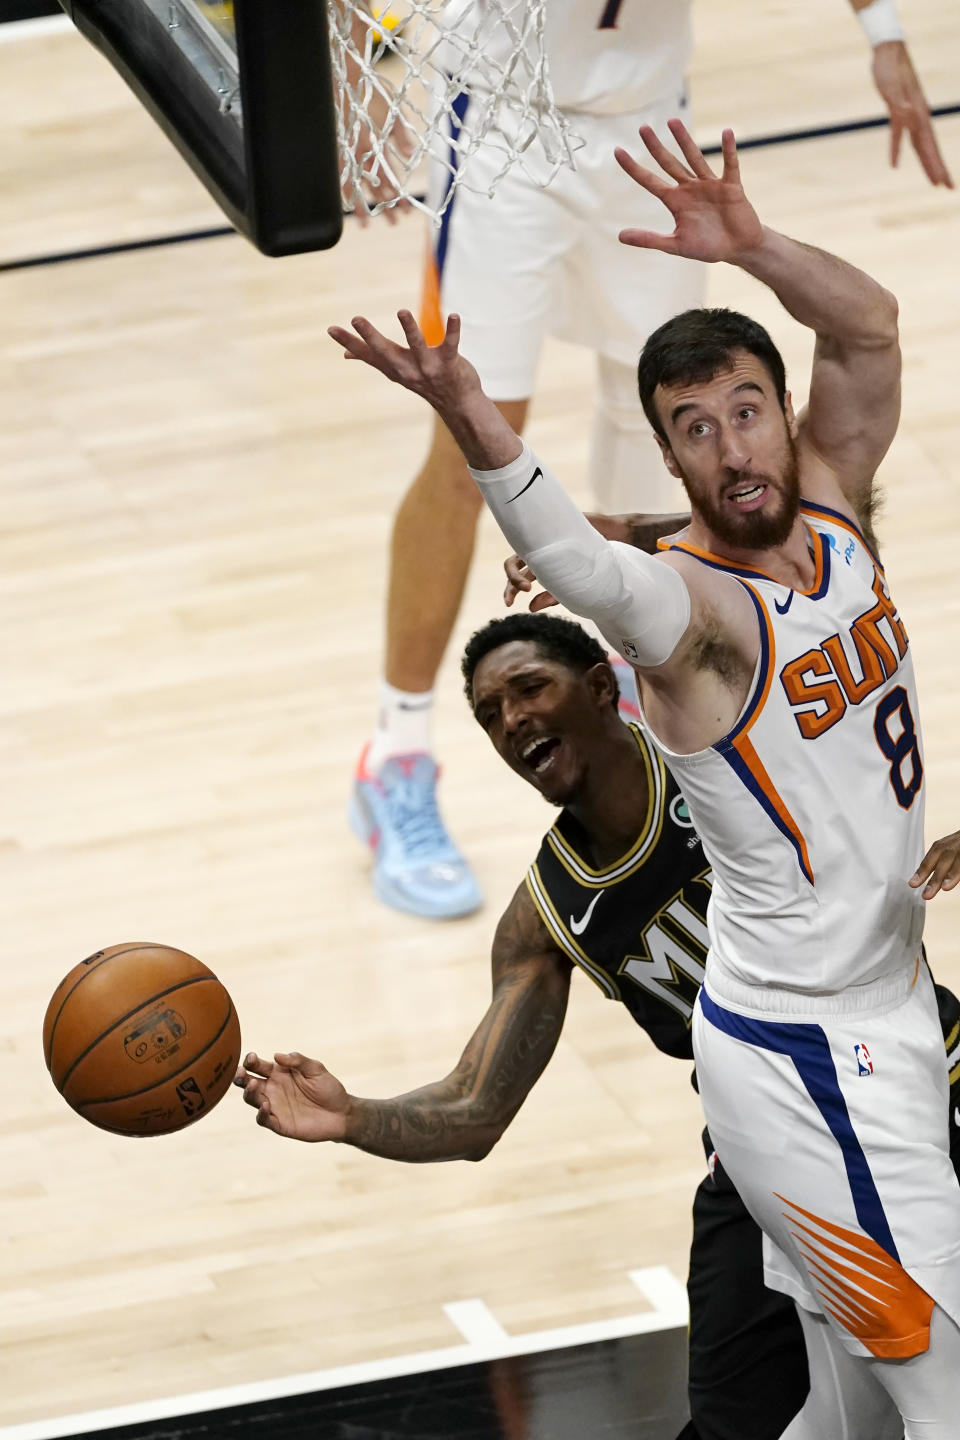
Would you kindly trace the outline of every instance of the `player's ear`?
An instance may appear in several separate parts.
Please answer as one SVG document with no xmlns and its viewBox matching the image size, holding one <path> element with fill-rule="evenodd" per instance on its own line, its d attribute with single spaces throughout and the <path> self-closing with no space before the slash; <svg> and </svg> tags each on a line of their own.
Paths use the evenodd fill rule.
<svg viewBox="0 0 960 1440">
<path fill-rule="evenodd" d="M 682 473 L 676 461 L 668 442 L 663 439 L 658 433 L 654 432 L 654 437 L 659 447 L 665 465 L 671 475 L 677 479 L 682 479 Z"/>
<path fill-rule="evenodd" d="M 586 674 L 586 680 L 595 703 L 600 707 L 609 704 L 616 708 L 619 698 L 619 687 L 612 668 L 608 662 L 597 662 Z"/>
<path fill-rule="evenodd" d="M 796 439 L 798 434 L 798 427 L 797 420 L 792 401 L 792 394 L 788 389 L 785 393 L 783 407 L 789 433 L 793 439 Z"/>
</svg>

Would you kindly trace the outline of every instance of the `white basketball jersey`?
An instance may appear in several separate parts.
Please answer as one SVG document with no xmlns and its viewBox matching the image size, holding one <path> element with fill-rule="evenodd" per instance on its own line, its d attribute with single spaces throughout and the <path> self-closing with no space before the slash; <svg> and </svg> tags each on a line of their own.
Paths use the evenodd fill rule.
<svg viewBox="0 0 960 1440">
<path fill-rule="evenodd" d="M 672 99 L 682 82 L 692 49 L 691 0 L 547 0 L 545 39 L 549 76 L 557 104 L 561 109 L 596 114 L 618 114 L 641 110 L 661 99 Z M 518 28 L 526 0 L 499 0 L 508 24 L 491 23 L 482 30 L 482 63 L 464 76 L 466 89 L 490 89 L 491 77 L 501 73 L 510 50 L 510 20 Z M 444 15 L 444 24 L 463 36 L 495 14 L 482 0 L 453 0 Z"/>
<path fill-rule="evenodd" d="M 907 882 L 924 854 L 923 764 L 913 669 L 905 630 L 890 597 L 882 567 L 855 526 L 835 511 L 803 503 L 817 570 L 810 591 L 792 590 L 766 576 L 685 544 L 673 545 L 739 580 L 754 601 L 761 630 L 761 653 L 751 693 L 733 729 L 714 746 L 690 756 L 675 755 L 655 739 L 687 800 L 715 877 L 709 918 L 712 953 L 733 977 L 747 984 L 828 994 L 878 979 L 913 961 L 920 947 L 925 903 Z"/>
</svg>

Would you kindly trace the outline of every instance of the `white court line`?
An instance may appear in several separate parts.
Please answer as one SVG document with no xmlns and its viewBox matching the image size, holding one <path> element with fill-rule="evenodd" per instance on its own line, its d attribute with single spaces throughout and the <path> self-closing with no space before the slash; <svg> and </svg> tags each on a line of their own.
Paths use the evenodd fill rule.
<svg viewBox="0 0 960 1440">
<path fill-rule="evenodd" d="M 564 1348 L 686 1326 L 688 1318 L 685 1289 L 664 1266 L 631 1272 L 630 1280 L 652 1300 L 653 1311 L 515 1336 L 505 1331 L 481 1299 L 452 1302 L 442 1307 L 452 1322 L 468 1338 L 465 1344 L 281 1378 L 110 1408 L 92 1412 L 0 1428 L 0 1440 L 46 1440 L 170 1418 L 448 1368 L 471 1363 Z"/>
<path fill-rule="evenodd" d="M 25 40 L 48 34 L 60 34 L 75 29 L 73 23 L 66 14 L 51 16 L 19 21 L 8 22 L 0 24 L 0 44 Z"/>
</svg>

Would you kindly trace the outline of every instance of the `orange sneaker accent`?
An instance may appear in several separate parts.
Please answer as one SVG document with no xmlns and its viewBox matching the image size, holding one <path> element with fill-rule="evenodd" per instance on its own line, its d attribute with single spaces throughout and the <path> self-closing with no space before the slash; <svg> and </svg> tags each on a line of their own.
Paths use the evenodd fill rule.
<svg viewBox="0 0 960 1440">
<path fill-rule="evenodd" d="M 794 1227 L 793 1234 L 806 1256 L 811 1278 L 816 1281 L 825 1310 L 879 1359 L 905 1359 L 924 1352 L 929 1348 L 929 1330 L 934 1301 L 901 1266 L 869 1236 L 829 1222 L 778 1194 L 777 1198 L 790 1208 L 783 1215 Z M 800 1222 L 799 1215 L 810 1221 L 815 1228 Z"/>
</svg>

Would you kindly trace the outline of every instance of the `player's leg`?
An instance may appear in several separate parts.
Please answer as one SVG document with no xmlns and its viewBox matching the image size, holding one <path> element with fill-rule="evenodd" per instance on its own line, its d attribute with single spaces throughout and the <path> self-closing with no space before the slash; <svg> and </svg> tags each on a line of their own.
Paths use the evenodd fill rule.
<svg viewBox="0 0 960 1440">
<path fill-rule="evenodd" d="M 582 223 L 575 243 L 561 261 L 561 301 L 551 328 L 557 336 L 595 349 L 599 358 L 597 400 L 591 447 L 590 478 L 598 508 L 613 513 L 625 511 L 672 512 L 687 508 L 682 487 L 667 471 L 639 401 L 636 373 L 638 354 L 650 333 L 679 312 L 705 303 L 706 266 L 654 251 L 640 252 L 620 244 L 618 236 L 625 223 L 662 230 L 664 214 L 660 201 L 624 187 L 622 171 L 608 162 L 616 144 L 635 149 L 639 124 L 652 123 L 659 134 L 666 134 L 666 118 L 686 112 L 679 92 L 666 103 L 640 115 L 576 117 L 587 144 L 578 155 L 578 208 Z"/>
<path fill-rule="evenodd" d="M 461 456 L 445 428 L 436 422 L 428 457 L 399 507 L 393 532 L 388 593 L 386 658 L 377 729 L 359 764 L 350 816 L 355 829 L 374 849 L 373 884 L 378 897 L 394 907 L 430 918 L 450 918 L 475 911 L 483 899 L 468 864 L 447 833 L 438 810 L 431 729 L 434 681 L 457 615 L 469 571 L 481 502 Z M 462 316 L 462 351 L 476 367 L 486 390 L 518 431 L 522 428 L 544 333 L 556 299 L 556 256 L 564 244 L 564 225 L 556 204 L 521 175 L 506 177 L 493 202 L 485 192 L 484 167 L 492 161 L 479 151 L 470 164 L 477 191 L 458 189 L 431 246 L 423 304 L 424 331 L 430 344 L 442 338 L 444 315 L 454 310 Z M 498 602 L 501 582 L 491 576 L 491 610 Z"/>
<path fill-rule="evenodd" d="M 388 596 L 385 676 L 381 680 L 376 730 L 358 765 L 351 811 L 352 826 L 375 850 L 373 884 L 378 897 L 390 906 L 429 918 L 452 918 L 470 913 L 482 903 L 482 894 L 466 861 L 446 831 L 436 803 L 438 767 L 434 759 L 432 729 L 435 679 L 460 607 L 470 567 L 481 500 L 457 446 L 441 422 L 436 419 L 430 453 L 400 505 L 393 528 Z M 503 413 L 518 432 L 524 425 L 527 401 L 499 402 Z"/>
<path fill-rule="evenodd" d="M 388 596 L 385 679 L 397 691 L 420 693 L 431 691 L 459 610 L 470 567 L 482 499 L 458 447 L 446 427 L 436 417 L 430 450 L 422 467 L 398 509 L 392 535 Z M 521 432 L 526 420 L 528 400 L 496 402 L 514 430 Z"/>
<path fill-rule="evenodd" d="M 652 513 L 671 513 L 688 508 L 682 487 L 668 471 L 639 401 L 636 365 L 599 354 L 597 366 L 597 391 L 591 438 L 589 473 L 592 491 L 597 509 L 602 513 L 614 514 L 641 511 Z"/>
<path fill-rule="evenodd" d="M 897 1361 L 868 1361 L 872 1372 L 902 1417 L 905 1440 L 955 1440 L 960 1426 L 960 1326 L 938 1306 L 933 1309 L 930 1325 L 930 1340 L 927 1350 L 909 1359 Z"/>
<path fill-rule="evenodd" d="M 812 1382 L 809 1395 L 801 1411 L 782 1433 L 782 1440 L 903 1440 L 903 1426 L 897 1407 L 872 1372 L 870 1360 L 849 1354 L 825 1319 L 798 1306 L 797 1310 L 807 1351 Z"/>
<path fill-rule="evenodd" d="M 690 1440 L 776 1440 L 804 1404 L 810 1387 L 804 1339 L 793 1300 L 764 1286 L 762 1234 L 714 1155 L 711 1172 L 698 1188 L 694 1202 L 688 1292 L 690 1306 L 689 1363 Z"/>
</svg>

